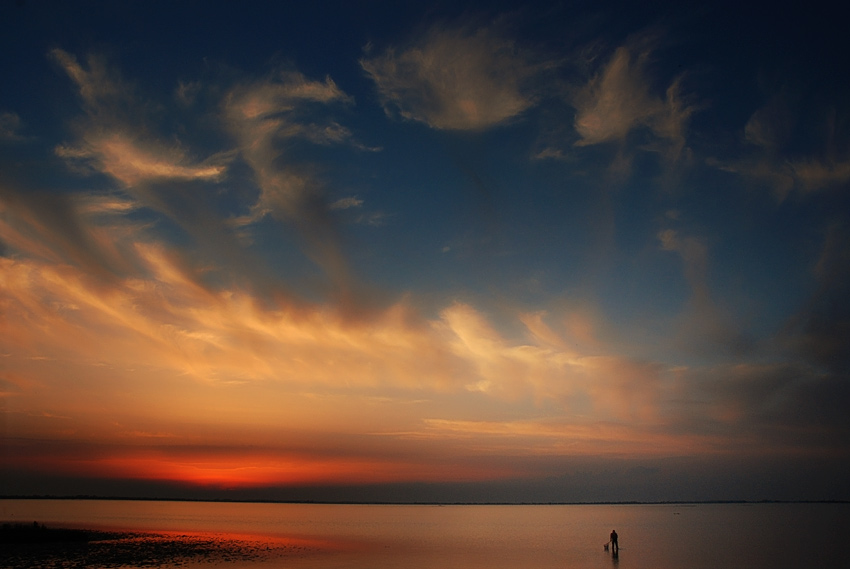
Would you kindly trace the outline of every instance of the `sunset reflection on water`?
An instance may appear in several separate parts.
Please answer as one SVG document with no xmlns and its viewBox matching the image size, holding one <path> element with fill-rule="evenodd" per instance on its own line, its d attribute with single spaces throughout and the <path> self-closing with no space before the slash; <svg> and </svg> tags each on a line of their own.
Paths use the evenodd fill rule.
<svg viewBox="0 0 850 569">
<path fill-rule="evenodd" d="M 847 528 L 848 504 L 673 504 L 637 505 L 369 505 L 53 500 L 0 500 L 0 518 L 7 520 L 40 520 L 47 525 L 106 528 L 147 534 L 135 537 L 132 549 L 117 541 L 113 551 L 102 552 L 106 559 L 121 559 L 126 567 L 226 567 L 240 569 L 283 567 L 290 569 L 414 569 L 438 567 L 504 569 L 519 567 L 589 569 L 638 567 L 710 569 L 715 567 L 746 566 L 755 569 L 793 569 L 829 560 L 838 565 L 845 554 L 832 548 Z M 613 528 L 620 536 L 621 551 L 618 560 L 602 548 Z"/>
</svg>

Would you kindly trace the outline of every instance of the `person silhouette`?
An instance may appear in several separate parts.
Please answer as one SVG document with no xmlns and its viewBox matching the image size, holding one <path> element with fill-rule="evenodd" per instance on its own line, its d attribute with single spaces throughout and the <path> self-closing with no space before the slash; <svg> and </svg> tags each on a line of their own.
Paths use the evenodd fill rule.
<svg viewBox="0 0 850 569">
<path fill-rule="evenodd" d="M 612 530 L 610 536 L 611 550 L 613 555 L 617 555 L 619 550 L 618 543 L 618 535 L 615 530 Z"/>
</svg>

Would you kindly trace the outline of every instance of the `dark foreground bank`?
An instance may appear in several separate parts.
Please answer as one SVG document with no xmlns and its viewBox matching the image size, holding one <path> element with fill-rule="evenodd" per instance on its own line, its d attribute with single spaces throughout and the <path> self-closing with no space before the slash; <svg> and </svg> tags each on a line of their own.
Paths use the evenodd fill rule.
<svg viewBox="0 0 850 569">
<path fill-rule="evenodd" d="M 310 553 L 310 548 L 303 545 L 256 540 L 236 539 L 214 534 L 151 533 L 107 531 L 58 527 L 48 527 L 42 524 L 3 523 L 0 527 L 0 567 L 11 569 L 29 569 L 33 567 L 56 569 L 138 567 L 163 568 L 199 564 L 255 561 Z"/>
</svg>

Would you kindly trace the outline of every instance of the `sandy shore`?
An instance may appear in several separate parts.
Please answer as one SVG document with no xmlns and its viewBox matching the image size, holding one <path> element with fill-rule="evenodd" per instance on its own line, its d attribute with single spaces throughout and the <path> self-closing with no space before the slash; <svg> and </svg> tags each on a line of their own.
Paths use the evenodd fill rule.
<svg viewBox="0 0 850 569">
<path fill-rule="evenodd" d="M 199 565 L 209 567 L 265 561 L 283 557 L 301 556 L 319 552 L 320 548 L 292 541 L 202 533 L 197 534 L 125 532 L 13 524 L 3 524 L 0 528 L 0 567 L 8 569 L 30 569 L 34 567 L 50 569 L 105 568 L 184 568 Z"/>
</svg>

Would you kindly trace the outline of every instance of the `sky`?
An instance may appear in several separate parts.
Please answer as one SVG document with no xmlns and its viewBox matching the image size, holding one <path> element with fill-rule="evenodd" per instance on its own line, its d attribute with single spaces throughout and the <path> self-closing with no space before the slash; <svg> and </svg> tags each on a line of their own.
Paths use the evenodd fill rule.
<svg viewBox="0 0 850 569">
<path fill-rule="evenodd" d="M 840 20 L 820 1 L 766 6 L 757 3 L 601 2 L 57 2 L 26 0 L 0 6 L 0 481 L 5 495 L 68 495 L 352 501 L 480 501 L 849 500 L 850 494 L 850 95 L 848 36 Z"/>
</svg>

